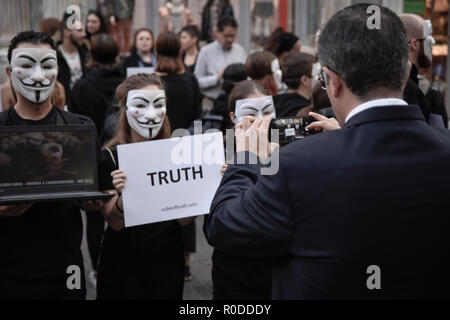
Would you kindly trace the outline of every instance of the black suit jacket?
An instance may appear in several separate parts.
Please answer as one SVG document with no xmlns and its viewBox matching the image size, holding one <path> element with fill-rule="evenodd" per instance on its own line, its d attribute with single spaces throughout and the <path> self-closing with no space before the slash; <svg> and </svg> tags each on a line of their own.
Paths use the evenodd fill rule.
<svg viewBox="0 0 450 320">
<path fill-rule="evenodd" d="M 413 106 L 387 106 L 369 109 L 352 117 L 343 129 L 309 137 L 289 145 L 280 151 L 280 168 L 275 176 L 259 176 L 259 167 L 255 165 L 235 165 L 229 167 L 213 201 L 210 214 L 207 218 L 206 234 L 210 243 L 221 250 L 242 256 L 274 258 L 272 297 L 276 299 L 338 299 L 347 298 L 368 299 L 449 297 L 450 237 L 450 134 L 447 130 L 428 126 L 419 107 Z M 374 265 L 381 268 L 381 290 L 368 290 L 367 281 L 372 274 L 367 273 L 368 267 Z"/>
</svg>

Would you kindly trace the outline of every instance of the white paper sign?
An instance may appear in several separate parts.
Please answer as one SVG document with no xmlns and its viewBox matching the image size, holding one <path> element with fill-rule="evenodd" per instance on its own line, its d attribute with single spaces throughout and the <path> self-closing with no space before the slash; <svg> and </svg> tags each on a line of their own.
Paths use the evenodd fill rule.
<svg viewBox="0 0 450 320">
<path fill-rule="evenodd" d="M 155 68 L 151 67 L 129 67 L 131 68 L 127 68 L 127 78 L 128 78 L 134 75 L 141 74 L 154 74 L 155 72 Z"/>
<path fill-rule="evenodd" d="M 124 205 L 125 226 L 129 227 L 207 214 L 209 213 L 211 203 L 222 178 L 220 171 L 225 161 L 222 132 L 208 134 L 122 145 L 118 146 L 119 167 L 127 175 L 126 186 L 122 193 Z"/>
</svg>

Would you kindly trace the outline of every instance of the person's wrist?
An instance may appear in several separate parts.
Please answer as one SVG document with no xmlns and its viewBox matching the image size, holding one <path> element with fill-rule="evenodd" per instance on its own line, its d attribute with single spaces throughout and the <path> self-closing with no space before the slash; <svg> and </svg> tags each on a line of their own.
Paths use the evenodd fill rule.
<svg viewBox="0 0 450 320">
<path fill-rule="evenodd" d="M 122 203 L 122 208 L 120 208 L 119 203 L 122 198 L 121 194 L 120 194 L 115 203 L 115 206 L 118 212 L 120 212 L 122 214 L 124 213 L 123 206 L 123 200 Z"/>
</svg>

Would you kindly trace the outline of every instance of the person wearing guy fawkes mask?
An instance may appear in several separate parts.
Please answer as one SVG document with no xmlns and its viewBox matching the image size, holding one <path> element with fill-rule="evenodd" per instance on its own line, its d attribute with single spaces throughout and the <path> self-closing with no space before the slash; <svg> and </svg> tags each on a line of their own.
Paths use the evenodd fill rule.
<svg viewBox="0 0 450 320">
<path fill-rule="evenodd" d="M 418 88 L 422 88 L 420 81 L 419 69 L 428 69 L 431 67 L 432 59 L 432 45 L 436 42 L 432 36 L 432 26 L 430 20 L 425 20 L 420 16 L 413 14 L 401 14 L 400 17 L 407 32 L 409 44 L 409 59 L 412 64 L 410 79 Z M 429 112 L 441 116 L 446 127 L 448 126 L 448 118 L 442 94 L 426 85 L 422 91 L 428 104 Z M 409 82 L 405 92 L 405 97 L 412 92 L 412 87 Z"/>
<path fill-rule="evenodd" d="M 80 202 L 61 201 L 26 205 L 0 205 L 0 300 L 9 299 L 49 299 L 53 300 L 68 299 L 80 300 L 85 298 L 84 273 L 83 261 L 80 248 L 82 237 L 82 221 L 79 208 L 89 211 L 99 210 L 102 202 L 86 201 Z M 0 126 L 36 126 L 78 124 L 93 124 L 89 118 L 63 111 L 51 104 L 51 95 L 54 89 L 58 72 L 58 62 L 53 40 L 43 33 L 28 31 L 17 34 L 11 41 L 8 51 L 8 65 L 6 72 L 17 95 L 17 104 L 0 114 Z M 81 271 L 81 289 L 69 290 L 67 285 L 68 277 L 67 270 L 69 266 L 78 266 Z"/>
</svg>

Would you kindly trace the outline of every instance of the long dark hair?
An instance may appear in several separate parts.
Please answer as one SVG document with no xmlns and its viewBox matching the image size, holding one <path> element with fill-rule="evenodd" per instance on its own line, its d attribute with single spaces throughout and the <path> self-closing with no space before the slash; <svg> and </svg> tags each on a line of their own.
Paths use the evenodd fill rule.
<svg viewBox="0 0 450 320">
<path fill-rule="evenodd" d="M 108 33 L 108 28 L 104 18 L 103 17 L 100 11 L 96 10 L 90 10 L 88 13 L 87 17 L 92 14 L 99 18 L 100 22 L 100 29 L 97 34 L 104 33 Z M 88 32 L 86 28 L 86 37 L 89 41 L 90 40 L 93 35 Z"/>
</svg>

